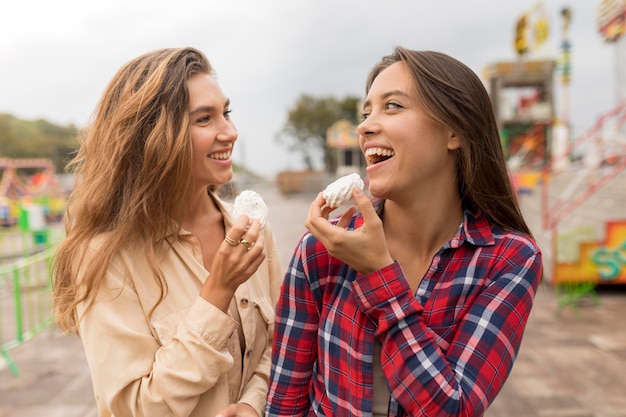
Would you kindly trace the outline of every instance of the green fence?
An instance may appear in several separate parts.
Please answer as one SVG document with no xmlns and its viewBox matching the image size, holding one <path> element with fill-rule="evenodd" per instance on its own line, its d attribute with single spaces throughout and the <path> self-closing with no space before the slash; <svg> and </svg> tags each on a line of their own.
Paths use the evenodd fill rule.
<svg viewBox="0 0 626 417">
<path fill-rule="evenodd" d="M 4 265 L 0 266 L 0 353 L 14 375 L 19 375 L 19 370 L 16 364 L 9 355 L 9 351 L 34 337 L 53 324 L 50 266 L 55 248 L 49 246 L 32 255 L 16 258 L 10 262 L 5 260 Z"/>
</svg>

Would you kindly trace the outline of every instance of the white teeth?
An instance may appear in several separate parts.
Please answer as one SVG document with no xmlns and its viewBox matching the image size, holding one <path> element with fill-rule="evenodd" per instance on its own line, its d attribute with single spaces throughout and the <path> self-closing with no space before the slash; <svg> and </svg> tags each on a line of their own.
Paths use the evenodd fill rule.
<svg viewBox="0 0 626 417">
<path fill-rule="evenodd" d="M 226 160 L 230 158 L 231 154 L 230 152 L 223 152 L 221 153 L 217 153 L 211 154 L 210 153 L 209 158 L 213 159 L 222 160 Z"/>
<path fill-rule="evenodd" d="M 388 149 L 376 147 L 377 148 L 370 148 L 365 151 L 366 156 L 370 156 L 375 155 L 388 157 L 393 156 L 395 155 L 395 151 Z"/>
</svg>

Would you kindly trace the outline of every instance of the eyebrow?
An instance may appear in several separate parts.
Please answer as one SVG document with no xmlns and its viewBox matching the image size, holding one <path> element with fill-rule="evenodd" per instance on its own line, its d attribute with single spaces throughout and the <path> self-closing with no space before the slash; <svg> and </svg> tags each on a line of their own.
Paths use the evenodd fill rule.
<svg viewBox="0 0 626 417">
<path fill-rule="evenodd" d="M 381 99 L 384 100 L 392 96 L 394 96 L 398 95 L 404 97 L 411 100 L 411 96 L 403 91 L 399 90 L 393 90 L 382 94 Z M 371 105 L 371 104 L 370 100 L 366 100 L 363 104 L 362 108 L 365 108 Z"/>
<path fill-rule="evenodd" d="M 216 107 L 214 106 L 204 106 L 202 105 L 194 109 L 189 112 L 189 115 L 193 115 L 197 113 L 202 113 L 206 112 L 207 113 L 211 113 L 216 111 Z M 229 100 L 228 97 L 224 103 L 223 108 L 228 108 L 230 105 L 230 98 Z"/>
</svg>

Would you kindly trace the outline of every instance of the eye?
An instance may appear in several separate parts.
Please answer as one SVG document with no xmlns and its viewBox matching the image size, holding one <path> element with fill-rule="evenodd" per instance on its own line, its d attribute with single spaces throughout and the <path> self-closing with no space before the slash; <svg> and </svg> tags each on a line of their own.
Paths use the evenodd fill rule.
<svg viewBox="0 0 626 417">
<path fill-rule="evenodd" d="M 363 121 L 369 117 L 370 113 L 364 112 L 360 114 L 360 121 Z"/>
<path fill-rule="evenodd" d="M 389 102 L 386 104 L 386 108 L 389 109 L 401 109 L 404 107 L 398 103 L 394 102 Z"/>
<path fill-rule="evenodd" d="M 207 114 L 208 115 L 204 115 L 196 119 L 196 123 L 201 125 L 209 123 L 211 119 L 211 117 Z"/>
<path fill-rule="evenodd" d="M 223 115 L 225 119 L 230 119 L 230 114 L 232 113 L 232 109 L 228 109 L 224 111 Z"/>
</svg>

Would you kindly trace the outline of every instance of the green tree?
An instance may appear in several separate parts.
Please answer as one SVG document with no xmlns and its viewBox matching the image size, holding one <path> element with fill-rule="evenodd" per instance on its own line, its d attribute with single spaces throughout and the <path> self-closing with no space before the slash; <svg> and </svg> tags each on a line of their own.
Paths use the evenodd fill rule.
<svg viewBox="0 0 626 417">
<path fill-rule="evenodd" d="M 345 119 L 355 124 L 358 124 L 357 106 L 361 98 L 349 96 L 342 99 L 338 99 L 332 96 L 318 97 L 303 93 L 297 100 L 293 107 L 289 109 L 286 122 L 277 138 L 278 142 L 287 147 L 289 151 L 300 153 L 302 160 L 308 169 L 314 169 L 314 154 L 321 152 L 323 156 L 324 169 L 332 173 L 336 167 L 335 153 L 331 152 L 326 143 L 326 137 L 327 129 L 338 120 Z"/>
<path fill-rule="evenodd" d="M 8 114 L 0 114 L 0 157 L 17 158 L 50 158 L 55 165 L 57 172 L 62 172 L 71 155 L 78 148 L 78 130 L 74 125 L 64 126 L 56 125 L 45 120 L 41 119 L 34 121 L 23 120 Z"/>
</svg>

